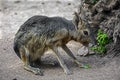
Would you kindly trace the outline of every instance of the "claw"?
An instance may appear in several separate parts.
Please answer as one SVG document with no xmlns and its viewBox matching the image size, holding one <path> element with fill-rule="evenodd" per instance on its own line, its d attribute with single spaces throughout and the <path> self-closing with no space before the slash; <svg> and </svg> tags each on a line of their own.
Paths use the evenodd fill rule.
<svg viewBox="0 0 120 80">
<path fill-rule="evenodd" d="M 32 67 L 30 66 L 24 66 L 24 69 L 28 71 L 32 72 L 36 75 L 44 76 L 43 75 L 43 71 L 41 69 Z"/>
</svg>

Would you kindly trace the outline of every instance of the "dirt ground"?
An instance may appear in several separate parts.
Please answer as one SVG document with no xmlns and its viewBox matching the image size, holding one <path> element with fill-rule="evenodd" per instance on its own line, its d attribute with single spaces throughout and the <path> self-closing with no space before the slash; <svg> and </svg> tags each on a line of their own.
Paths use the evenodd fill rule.
<svg viewBox="0 0 120 80">
<path fill-rule="evenodd" d="M 106 58 L 102 58 L 98 56 L 94 55 L 93 55 L 86 57 L 80 57 L 78 51 L 78 49 L 82 46 L 78 43 L 74 42 L 70 42 L 68 45 L 69 47 L 73 52 L 77 59 L 84 63 L 92 65 L 90 69 L 84 69 L 77 67 L 77 65 L 65 54 L 61 49 L 61 53 L 63 53 L 63 57 L 67 65 L 73 73 L 72 75 L 67 75 L 63 72 L 62 68 L 58 65 L 57 66 L 53 66 L 41 65 L 41 67 L 44 71 L 44 76 L 35 75 L 23 69 L 23 64 L 21 60 L 16 56 L 14 51 L 13 50 L 13 39 L 15 34 L 19 28 L 21 24 L 27 20 L 29 18 L 34 15 L 40 15 L 55 16 L 59 16 L 64 17 L 68 19 L 72 19 L 72 13 L 76 10 L 79 3 L 79 0 L 34 0 L 22 0 L 18 1 L 14 0 L 4 0 L 0 1 L 0 80 L 120 80 L 120 61 L 119 57 L 113 58 L 114 59 Z M 58 62 L 56 58 L 53 53 L 54 52 L 49 51 L 43 56 L 42 61 L 49 61 Z"/>
</svg>

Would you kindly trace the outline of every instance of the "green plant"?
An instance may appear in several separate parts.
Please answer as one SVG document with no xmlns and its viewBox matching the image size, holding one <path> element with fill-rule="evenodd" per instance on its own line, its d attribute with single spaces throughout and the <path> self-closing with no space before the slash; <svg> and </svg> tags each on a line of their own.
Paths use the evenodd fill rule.
<svg viewBox="0 0 120 80">
<path fill-rule="evenodd" d="M 88 69 L 92 67 L 88 64 L 86 64 L 83 66 L 84 69 Z"/>
<path fill-rule="evenodd" d="M 104 32 L 100 29 L 98 31 L 96 41 L 97 39 L 97 45 L 92 47 L 91 50 L 92 50 L 98 53 L 102 54 L 106 52 L 106 48 L 105 45 L 109 43 L 111 40 L 108 39 L 108 35 L 106 33 L 102 33 Z"/>
</svg>

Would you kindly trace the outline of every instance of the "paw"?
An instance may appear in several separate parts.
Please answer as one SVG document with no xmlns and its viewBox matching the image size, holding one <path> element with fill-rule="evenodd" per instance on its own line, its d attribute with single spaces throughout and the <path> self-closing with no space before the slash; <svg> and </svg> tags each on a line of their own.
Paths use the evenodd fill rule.
<svg viewBox="0 0 120 80">
<path fill-rule="evenodd" d="M 35 75 L 38 75 L 43 76 L 43 71 L 42 70 L 38 68 L 34 68 L 33 70 L 35 71 L 33 71 Z"/>
<path fill-rule="evenodd" d="M 67 75 L 69 75 L 74 74 L 70 71 L 65 72 Z"/>
<path fill-rule="evenodd" d="M 71 75 L 72 73 L 69 69 L 65 69 L 64 71 L 67 75 Z"/>
<path fill-rule="evenodd" d="M 24 69 L 28 71 L 32 72 L 36 75 L 44 76 L 43 75 L 43 71 L 41 69 L 29 66 L 24 66 Z"/>
<path fill-rule="evenodd" d="M 75 60 L 76 64 L 77 63 L 80 68 L 82 68 L 87 69 L 92 67 L 88 64 L 84 64 L 79 62 L 80 61 Z"/>
<path fill-rule="evenodd" d="M 73 61 L 81 68 L 83 68 L 84 64 L 79 62 L 78 60 Z"/>
</svg>

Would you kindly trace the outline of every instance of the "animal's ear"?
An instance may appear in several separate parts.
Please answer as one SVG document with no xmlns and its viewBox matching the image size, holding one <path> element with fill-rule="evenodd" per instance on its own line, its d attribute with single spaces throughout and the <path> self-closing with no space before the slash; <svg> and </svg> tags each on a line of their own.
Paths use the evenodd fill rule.
<svg viewBox="0 0 120 80">
<path fill-rule="evenodd" d="M 80 4 L 78 7 L 78 14 L 81 14 L 82 12 L 82 8 Z"/>
<path fill-rule="evenodd" d="M 85 27 L 84 23 L 80 16 L 79 17 L 78 29 L 84 29 Z"/>
<path fill-rule="evenodd" d="M 74 12 L 73 16 L 74 14 L 74 16 L 72 21 L 75 26 L 76 30 L 78 29 L 79 19 L 79 14 L 76 12 Z"/>
<path fill-rule="evenodd" d="M 83 10 L 83 6 L 82 8 L 83 4 L 83 2 L 81 2 L 81 3 L 78 7 L 78 12 L 79 18 L 78 29 L 84 29 L 85 27 L 84 21 L 83 21 L 85 14 Z"/>
</svg>

